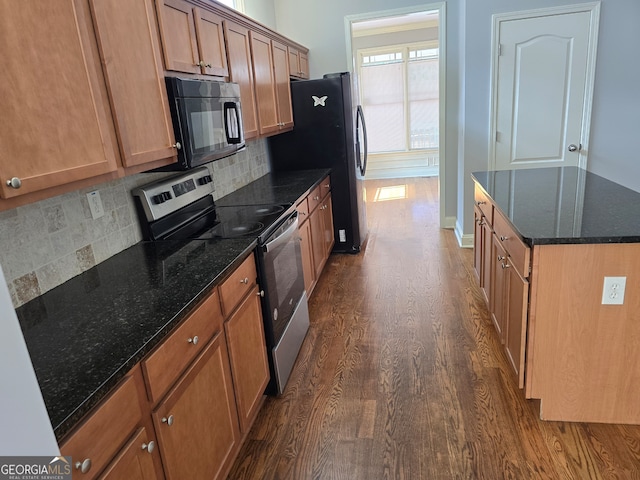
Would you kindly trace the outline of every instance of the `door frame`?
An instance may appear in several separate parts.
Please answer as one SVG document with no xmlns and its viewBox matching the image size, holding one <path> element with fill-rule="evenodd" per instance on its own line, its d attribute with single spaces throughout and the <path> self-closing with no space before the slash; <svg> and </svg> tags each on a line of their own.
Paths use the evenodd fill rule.
<svg viewBox="0 0 640 480">
<path fill-rule="evenodd" d="M 600 15 L 600 1 L 586 3 L 497 14 L 492 15 L 491 63 L 490 78 L 490 120 L 488 169 L 496 170 L 496 151 L 495 144 L 497 132 L 497 85 L 500 35 L 501 22 L 557 15 L 586 12 L 590 14 L 590 24 L 588 54 L 586 70 L 586 77 L 580 142 L 582 146 L 579 152 L 578 166 L 586 170 L 588 156 L 595 73 Z"/>
<path fill-rule="evenodd" d="M 439 78 L 439 143 L 438 147 L 439 153 L 438 179 L 439 185 L 439 215 L 441 228 L 455 228 L 455 218 L 451 217 L 447 218 L 445 204 L 446 197 L 445 192 L 446 154 L 445 150 L 446 142 L 446 90 L 447 86 L 446 75 L 446 1 L 432 3 L 403 8 L 353 15 L 349 15 L 344 17 L 347 63 L 351 72 L 356 71 L 352 45 L 352 24 L 361 21 L 390 17 L 425 11 L 437 11 L 438 17 Z"/>
</svg>

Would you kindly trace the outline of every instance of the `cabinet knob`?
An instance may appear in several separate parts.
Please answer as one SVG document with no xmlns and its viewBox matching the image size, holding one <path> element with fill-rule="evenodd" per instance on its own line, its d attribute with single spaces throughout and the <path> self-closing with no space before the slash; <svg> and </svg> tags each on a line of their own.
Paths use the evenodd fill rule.
<svg viewBox="0 0 640 480">
<path fill-rule="evenodd" d="M 500 240 L 503 241 L 507 240 L 509 238 L 505 236 L 500 236 Z"/>
<path fill-rule="evenodd" d="M 478 206 L 486 204 L 486 201 L 477 201 L 476 204 Z"/>
<path fill-rule="evenodd" d="M 502 263 L 501 266 L 503 269 L 510 268 L 510 264 L 506 263 Z"/>
<path fill-rule="evenodd" d="M 313 199 L 317 201 L 318 200 L 321 198 L 318 196 L 314 196 Z"/>
<path fill-rule="evenodd" d="M 22 183 L 19 177 L 12 177 L 11 179 L 6 181 L 7 186 L 16 189 L 20 188 Z"/>
<path fill-rule="evenodd" d="M 498 255 L 497 260 L 500 261 L 504 260 L 504 256 Z"/>
<path fill-rule="evenodd" d="M 245 278 L 240 280 L 240 283 L 247 285 L 249 282 L 248 278 L 246 276 Z"/>
<path fill-rule="evenodd" d="M 199 340 L 198 336 L 197 335 L 187 339 L 188 343 L 192 343 L 193 345 L 197 345 Z"/>
<path fill-rule="evenodd" d="M 141 450 L 147 450 L 148 453 L 152 453 L 155 448 L 155 444 L 154 441 L 150 441 L 149 443 L 143 443 L 141 448 L 143 449 Z"/>
<path fill-rule="evenodd" d="M 173 415 L 168 416 L 170 417 L 163 417 L 161 420 L 162 423 L 166 423 L 169 426 L 173 425 L 174 419 Z"/>
<path fill-rule="evenodd" d="M 176 142 L 176 143 L 172 145 L 172 147 L 178 149 L 176 150 L 180 150 L 182 147 L 180 142 Z"/>
<path fill-rule="evenodd" d="M 260 297 L 264 297 L 265 295 L 264 291 L 262 290 L 261 290 L 255 294 Z"/>
<path fill-rule="evenodd" d="M 88 459 L 84 459 L 81 463 L 80 461 L 76 462 L 74 466 L 75 466 L 76 469 L 81 471 L 81 473 L 87 473 L 91 468 L 92 464 L 91 459 L 87 458 Z"/>
</svg>

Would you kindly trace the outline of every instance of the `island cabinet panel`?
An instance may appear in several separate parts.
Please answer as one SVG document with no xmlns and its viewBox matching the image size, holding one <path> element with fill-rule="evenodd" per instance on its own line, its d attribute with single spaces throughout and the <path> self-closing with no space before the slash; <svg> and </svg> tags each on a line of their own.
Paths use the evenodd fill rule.
<svg viewBox="0 0 640 480">
<path fill-rule="evenodd" d="M 239 85 L 240 90 L 242 113 L 245 139 L 249 139 L 257 137 L 259 133 L 258 128 L 258 120 L 256 108 L 256 96 L 254 82 L 254 73 L 253 64 L 251 58 L 251 49 L 249 37 L 249 30 L 233 22 L 227 20 L 224 24 L 228 52 L 229 80 Z"/>
<path fill-rule="evenodd" d="M 94 32 L 88 0 L 62 0 L 53 2 L 24 2 L 17 6 L 15 2 L 7 1 L 0 2 L 0 48 L 3 53 L 3 80 L 0 84 L 0 140 L 3 150 L 0 160 L 0 196 L 6 199 L 117 171 L 118 149 Z"/>
<path fill-rule="evenodd" d="M 153 413 L 153 419 L 158 438 L 167 480 L 177 480 L 201 478 L 222 478 L 230 466 L 240 446 L 240 434 L 227 348 L 223 333 L 219 333 L 208 345 Z"/>
<path fill-rule="evenodd" d="M 124 3 L 117 0 L 90 0 L 99 43 L 100 53 L 106 78 L 120 145 L 122 162 L 125 168 L 165 159 L 167 164 L 175 161 L 176 153 L 174 136 L 168 104 L 154 8 L 151 0 L 132 0 Z"/>
<path fill-rule="evenodd" d="M 637 287 L 640 283 L 640 244 L 636 243 L 611 244 L 542 245 L 535 248 L 532 278 L 532 304 L 527 356 L 527 395 L 541 400 L 541 418 L 549 420 L 579 421 L 640 424 L 640 330 L 640 297 L 637 293 Z M 604 276 L 626 276 L 626 290 L 623 305 L 601 305 Z"/>
</svg>

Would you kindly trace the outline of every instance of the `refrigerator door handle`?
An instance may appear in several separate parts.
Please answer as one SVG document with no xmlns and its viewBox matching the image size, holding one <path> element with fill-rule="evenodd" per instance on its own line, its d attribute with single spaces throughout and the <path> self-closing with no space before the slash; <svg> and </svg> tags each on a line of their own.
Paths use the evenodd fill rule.
<svg viewBox="0 0 640 480">
<path fill-rule="evenodd" d="M 362 176 L 364 176 L 366 171 L 368 150 L 367 149 L 367 140 L 366 125 L 363 112 L 361 105 L 357 106 L 356 128 L 357 154 L 357 163 L 360 170 Z M 361 161 L 360 150 L 360 145 L 361 141 L 359 133 L 359 127 L 361 124 L 363 136 L 362 140 L 362 144 L 364 148 L 364 153 L 363 158 Z"/>
</svg>

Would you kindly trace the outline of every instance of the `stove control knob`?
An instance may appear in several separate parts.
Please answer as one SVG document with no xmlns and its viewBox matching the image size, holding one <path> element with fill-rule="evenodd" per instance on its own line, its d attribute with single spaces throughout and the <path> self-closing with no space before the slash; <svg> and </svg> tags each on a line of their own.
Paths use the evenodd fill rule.
<svg viewBox="0 0 640 480">
<path fill-rule="evenodd" d="M 156 204 L 161 204 L 168 200 L 172 198 L 171 194 L 169 191 L 165 191 L 152 197 L 153 203 Z"/>
<path fill-rule="evenodd" d="M 199 185 L 205 185 L 212 182 L 212 178 L 210 175 L 206 175 L 204 176 L 199 178 L 197 181 Z"/>
<path fill-rule="evenodd" d="M 164 201 L 171 200 L 172 198 L 171 193 L 168 191 L 166 191 L 161 194 L 163 197 Z"/>
</svg>

